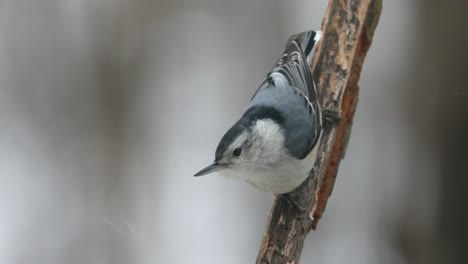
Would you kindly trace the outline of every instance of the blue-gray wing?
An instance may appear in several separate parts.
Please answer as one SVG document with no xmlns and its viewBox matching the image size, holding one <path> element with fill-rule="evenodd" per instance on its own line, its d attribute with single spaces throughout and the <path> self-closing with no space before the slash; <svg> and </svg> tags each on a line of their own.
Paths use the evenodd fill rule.
<svg viewBox="0 0 468 264">
<path fill-rule="evenodd" d="M 267 85 L 258 90 L 257 94 L 251 101 L 248 108 L 259 106 L 265 106 L 273 108 L 281 114 L 283 120 L 281 125 L 285 132 L 285 146 L 291 155 L 299 159 L 305 158 L 310 152 L 316 144 L 320 134 L 321 129 L 320 120 L 321 116 L 319 106 L 310 102 L 304 94 L 300 92 L 298 88 L 282 85 L 268 85 Z"/>
<path fill-rule="evenodd" d="M 307 57 L 311 52 L 321 34 L 320 32 L 308 31 L 291 37 L 286 46 L 286 49 L 277 62 L 273 69 L 267 76 L 252 98 L 248 108 L 256 106 L 266 106 L 274 108 L 283 116 L 282 126 L 286 135 L 285 146 L 291 155 L 299 159 L 305 158 L 317 143 L 321 130 L 321 114 L 316 94 L 317 94 L 310 67 L 307 61 Z"/>
</svg>

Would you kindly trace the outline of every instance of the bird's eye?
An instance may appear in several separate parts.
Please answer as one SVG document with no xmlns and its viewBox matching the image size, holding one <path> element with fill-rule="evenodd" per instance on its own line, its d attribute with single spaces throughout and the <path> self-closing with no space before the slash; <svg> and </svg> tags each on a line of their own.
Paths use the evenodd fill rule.
<svg viewBox="0 0 468 264">
<path fill-rule="evenodd" d="M 233 155 L 236 157 L 240 156 L 240 155 L 242 151 L 242 149 L 241 148 L 237 148 L 233 151 Z"/>
</svg>

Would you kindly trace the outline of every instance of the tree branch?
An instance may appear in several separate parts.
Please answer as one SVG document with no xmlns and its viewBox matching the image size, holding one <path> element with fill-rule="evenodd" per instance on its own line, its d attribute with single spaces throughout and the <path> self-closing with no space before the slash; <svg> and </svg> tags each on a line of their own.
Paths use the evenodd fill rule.
<svg viewBox="0 0 468 264">
<path fill-rule="evenodd" d="M 330 0 L 322 25 L 322 30 L 325 34 L 318 46 L 313 62 L 314 75 L 318 84 L 322 108 L 328 109 L 339 114 L 340 120 L 332 123 L 325 123 L 316 163 L 310 177 L 300 186 L 290 194 L 290 198 L 306 210 L 300 214 L 287 200 L 277 197 L 270 213 L 269 221 L 256 263 L 279 264 L 298 264 L 305 238 L 310 229 L 315 229 L 325 209 L 328 198 L 332 192 L 340 161 L 344 156 L 350 135 L 352 122 L 358 99 L 358 83 L 363 63 L 367 52 L 371 44 L 373 35 L 378 22 L 382 7 L 382 0 Z"/>
</svg>

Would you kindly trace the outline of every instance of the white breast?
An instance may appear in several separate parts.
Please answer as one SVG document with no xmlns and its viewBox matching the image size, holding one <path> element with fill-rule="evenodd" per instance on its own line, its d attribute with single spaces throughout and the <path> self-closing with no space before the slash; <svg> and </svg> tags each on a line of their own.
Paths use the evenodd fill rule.
<svg viewBox="0 0 468 264">
<path fill-rule="evenodd" d="M 265 168 L 245 175 L 246 182 L 264 191 L 271 192 L 278 194 L 286 193 L 292 191 L 305 181 L 313 167 L 317 153 L 317 146 L 302 160 L 300 160 L 290 156 L 289 159 L 280 162 L 280 165 L 276 168 Z"/>
</svg>

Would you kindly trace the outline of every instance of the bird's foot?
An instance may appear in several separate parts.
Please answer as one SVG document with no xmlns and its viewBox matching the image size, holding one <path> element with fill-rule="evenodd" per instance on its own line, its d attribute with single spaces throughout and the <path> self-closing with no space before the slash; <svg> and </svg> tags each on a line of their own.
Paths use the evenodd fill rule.
<svg viewBox="0 0 468 264">
<path fill-rule="evenodd" d="M 279 198 L 283 198 L 284 199 L 298 212 L 302 214 L 303 213 L 307 211 L 306 208 L 303 207 L 293 200 L 291 196 L 290 197 L 290 193 L 285 193 L 287 194 L 283 194 L 279 195 Z"/>
<path fill-rule="evenodd" d="M 321 108 L 323 120 L 328 124 L 339 123 L 342 119 L 341 115 L 341 111 L 335 110 L 336 109 L 325 108 Z"/>
</svg>

